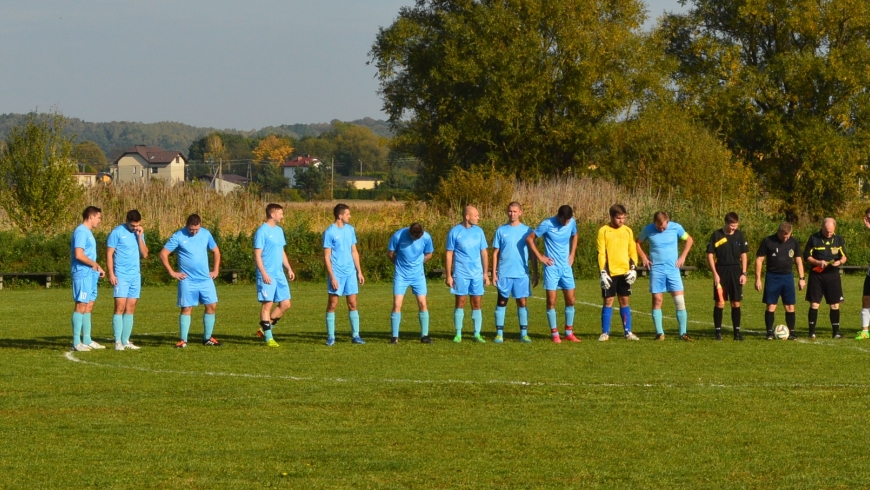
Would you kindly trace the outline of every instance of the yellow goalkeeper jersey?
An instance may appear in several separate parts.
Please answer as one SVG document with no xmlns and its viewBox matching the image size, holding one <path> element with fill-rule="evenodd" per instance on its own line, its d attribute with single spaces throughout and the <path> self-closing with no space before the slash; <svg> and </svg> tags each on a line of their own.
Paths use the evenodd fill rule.
<svg viewBox="0 0 870 490">
<path fill-rule="evenodd" d="M 600 270 L 608 270 L 611 275 L 622 275 L 629 271 L 631 263 L 637 264 L 638 260 L 635 241 L 633 236 L 633 232 L 629 227 L 624 225 L 618 228 L 613 228 L 608 224 L 599 229 L 597 237 L 598 262 Z"/>
</svg>

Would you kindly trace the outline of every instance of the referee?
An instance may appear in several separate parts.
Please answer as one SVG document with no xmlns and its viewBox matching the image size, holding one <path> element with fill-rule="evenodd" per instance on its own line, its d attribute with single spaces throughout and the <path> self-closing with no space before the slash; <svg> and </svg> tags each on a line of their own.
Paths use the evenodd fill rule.
<svg viewBox="0 0 870 490">
<path fill-rule="evenodd" d="M 715 340 L 722 340 L 721 331 L 725 304 L 726 300 L 730 300 L 733 331 L 733 340 L 742 342 L 743 338 L 740 333 L 741 313 L 740 304 L 743 294 L 743 286 L 746 281 L 748 243 L 743 233 L 738 230 L 739 218 L 735 212 L 730 212 L 725 216 L 723 229 L 716 230 L 711 236 L 707 249 L 707 255 L 708 263 L 713 274 L 714 284 L 714 299 L 715 303 L 714 314 Z"/>
<path fill-rule="evenodd" d="M 830 309 L 830 319 L 832 327 L 832 335 L 834 339 L 843 339 L 840 329 L 840 315 L 839 306 L 844 300 L 839 267 L 846 262 L 847 258 L 844 251 L 844 241 L 842 237 L 835 234 L 836 224 L 834 218 L 825 218 L 820 231 L 810 236 L 806 244 L 803 255 L 805 260 L 811 268 L 806 296 L 806 300 L 810 302 L 810 308 L 808 314 L 809 338 L 814 340 L 818 316 L 818 311 L 823 296 Z"/>
<path fill-rule="evenodd" d="M 763 301 L 767 306 L 765 313 L 766 340 L 774 340 L 773 326 L 778 301 L 782 298 L 785 310 L 786 324 L 789 330 L 789 340 L 797 340 L 795 332 L 796 316 L 795 312 L 796 296 L 792 266 L 793 261 L 797 265 L 799 277 L 799 288 L 803 290 L 805 283 L 804 269 L 798 242 L 792 235 L 792 224 L 783 221 L 776 233 L 765 238 L 760 245 L 756 255 L 755 273 L 756 279 L 755 287 L 757 291 L 762 291 L 762 282 L 761 275 L 763 262 L 767 258 L 767 267 L 763 289 Z"/>
</svg>

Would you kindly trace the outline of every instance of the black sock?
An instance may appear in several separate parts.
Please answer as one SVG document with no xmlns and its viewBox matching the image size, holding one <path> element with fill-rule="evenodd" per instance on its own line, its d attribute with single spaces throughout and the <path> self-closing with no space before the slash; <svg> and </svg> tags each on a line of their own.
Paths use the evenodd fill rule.
<svg viewBox="0 0 870 490">
<path fill-rule="evenodd" d="M 775 319 L 775 312 L 771 311 L 765 311 L 765 320 L 766 330 L 768 334 L 773 334 L 773 326 Z"/>
<path fill-rule="evenodd" d="M 796 323 L 796 313 L 794 312 L 786 312 L 785 315 L 786 320 L 786 324 L 790 332 L 793 333 L 795 329 Z"/>
<path fill-rule="evenodd" d="M 831 309 L 829 315 L 830 320 L 832 325 L 833 334 L 838 334 L 840 331 L 840 309 Z"/>
<path fill-rule="evenodd" d="M 718 306 L 714 308 L 713 317 L 715 330 L 717 334 L 721 334 L 722 322 L 723 320 L 724 308 L 719 308 Z"/>
<path fill-rule="evenodd" d="M 269 321 L 260 321 L 259 323 L 264 332 L 270 330 L 272 326 Z"/>
<path fill-rule="evenodd" d="M 271 318 L 271 323 L 273 326 L 278 323 L 281 318 L 281 317 L 277 318 Z"/>
<path fill-rule="evenodd" d="M 740 333 L 741 315 L 741 307 L 731 307 L 731 317 L 734 333 L 735 336 Z"/>
<path fill-rule="evenodd" d="M 809 334 L 811 335 L 815 335 L 817 319 L 818 319 L 818 309 L 810 308 L 808 312 L 808 316 Z"/>
</svg>

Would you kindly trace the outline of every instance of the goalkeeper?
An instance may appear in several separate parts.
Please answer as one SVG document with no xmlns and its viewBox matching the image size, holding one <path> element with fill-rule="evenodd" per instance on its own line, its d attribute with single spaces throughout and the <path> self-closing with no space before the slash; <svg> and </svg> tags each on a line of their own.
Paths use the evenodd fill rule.
<svg viewBox="0 0 870 490">
<path fill-rule="evenodd" d="M 614 204 L 609 210 L 610 222 L 599 229 L 597 238 L 598 261 L 600 272 L 600 283 L 604 300 L 601 319 L 602 331 L 598 341 L 609 341 L 613 309 L 614 297 L 618 297 L 620 316 L 622 320 L 625 340 L 639 340 L 637 336 L 631 331 L 632 321 L 629 299 L 631 292 L 631 285 L 635 282 L 637 274 L 635 268 L 638 259 L 636 246 L 632 230 L 624 224 L 627 213 L 625 207 L 620 204 Z"/>
</svg>

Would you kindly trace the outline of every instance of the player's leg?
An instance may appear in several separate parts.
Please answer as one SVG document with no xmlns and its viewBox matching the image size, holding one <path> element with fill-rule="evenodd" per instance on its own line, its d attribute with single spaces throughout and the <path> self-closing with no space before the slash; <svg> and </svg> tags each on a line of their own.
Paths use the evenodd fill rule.
<svg viewBox="0 0 870 490">
<path fill-rule="evenodd" d="M 841 279 L 839 273 L 827 273 L 828 287 L 826 288 L 825 301 L 830 305 L 829 316 L 832 328 L 832 338 L 836 340 L 844 339 L 840 331 L 840 305 L 843 300 L 843 295 Z"/>
<path fill-rule="evenodd" d="M 785 304 L 784 307 L 785 311 L 786 325 L 789 330 L 789 340 L 797 340 L 797 336 L 795 331 L 796 323 L 796 319 L 795 304 Z"/>
<path fill-rule="evenodd" d="M 678 321 L 679 339 L 683 341 L 690 342 L 692 341 L 687 332 L 687 326 L 688 322 L 684 291 L 680 290 L 681 291 L 675 291 L 671 293 L 675 306 L 675 315 Z"/>
<path fill-rule="evenodd" d="M 429 335 L 429 315 L 427 301 L 427 296 L 424 292 L 423 294 L 417 294 L 416 296 L 418 308 L 418 315 L 421 331 L 421 343 L 431 344 L 432 340 Z"/>
<path fill-rule="evenodd" d="M 733 340 L 738 341 L 742 341 L 743 337 L 740 331 L 741 325 L 741 305 L 740 301 L 734 301 L 730 301 L 731 311 L 731 316 L 733 332 Z"/>
<path fill-rule="evenodd" d="M 472 312 L 473 332 L 474 332 L 473 337 L 474 341 L 478 343 L 485 343 L 485 339 L 481 337 L 482 323 L 483 318 L 481 309 L 482 307 L 482 283 L 479 291 L 476 287 L 473 291 L 473 293 L 481 292 L 481 294 L 474 294 L 470 295 L 470 300 Z"/>
<path fill-rule="evenodd" d="M 360 336 L 360 319 L 358 310 L 357 293 L 356 293 L 346 295 L 346 300 L 348 308 L 348 316 L 351 329 L 351 342 L 355 344 L 366 344 Z M 349 281 L 355 283 L 355 281 Z"/>
<path fill-rule="evenodd" d="M 870 339 L 870 272 L 867 273 L 869 274 L 865 276 L 862 295 L 862 301 L 861 320 L 862 330 L 857 333 L 856 340 L 863 340 Z"/>
<path fill-rule="evenodd" d="M 621 289 L 620 293 L 629 293 L 626 295 L 618 295 L 618 300 L 620 307 L 620 317 L 622 321 L 624 332 L 624 337 L 628 340 L 640 340 L 632 331 L 632 316 L 630 306 L 630 285 L 628 285 L 629 289 L 626 291 Z M 621 278 L 624 282 L 624 277 Z"/>
<path fill-rule="evenodd" d="M 796 323 L 795 306 L 797 298 L 796 291 L 794 284 L 794 277 L 790 274 L 785 274 L 783 277 L 783 288 L 781 292 L 781 297 L 784 305 L 786 325 L 789 330 L 789 340 L 796 340 L 795 327 Z M 774 309 L 776 306 L 774 303 Z"/>
<path fill-rule="evenodd" d="M 717 273 L 720 278 L 720 283 L 715 285 L 713 292 L 714 303 L 713 320 L 714 324 L 715 340 L 719 341 L 722 340 L 721 333 L 724 313 L 725 299 L 725 290 L 723 282 L 727 281 L 723 275 L 725 272 L 726 268 L 717 266 Z"/>
<path fill-rule="evenodd" d="M 494 341 L 496 343 L 502 343 L 503 341 L 505 317 L 506 315 L 506 306 L 510 297 L 503 295 L 503 291 L 499 288 L 494 316 L 496 333 Z M 502 280 L 500 277 L 499 281 L 501 284 Z"/>
<path fill-rule="evenodd" d="M 124 350 L 123 334 L 124 326 L 124 316 L 126 308 L 126 302 L 127 298 L 123 296 L 116 296 L 113 298 L 114 302 L 114 309 L 112 319 L 112 326 L 116 350 Z M 118 290 L 120 285 L 120 281 L 114 288 L 116 294 L 121 294 Z"/>
<path fill-rule="evenodd" d="M 816 337 L 816 327 L 818 319 L 818 312 L 821 301 L 824 295 L 823 285 L 821 279 L 821 274 L 810 272 L 807 286 L 807 290 L 805 298 L 810 303 L 810 307 L 808 311 L 808 337 L 813 341 Z"/>
<path fill-rule="evenodd" d="M 742 341 L 743 337 L 740 331 L 742 316 L 741 303 L 743 294 L 742 289 L 742 284 L 740 284 L 741 272 L 741 267 L 732 267 L 727 268 L 726 274 L 728 278 L 727 284 L 722 284 L 727 297 L 730 302 L 733 333 L 733 340 L 738 341 Z"/>
<path fill-rule="evenodd" d="M 216 311 L 217 297 L 215 283 L 210 280 L 200 284 L 198 287 L 199 293 L 199 303 L 204 305 L 203 322 L 203 345 L 218 347 L 223 344 L 213 336 L 213 332 L 216 321 Z"/>
<path fill-rule="evenodd" d="M 762 295 L 762 302 L 766 304 L 765 315 L 766 340 L 775 340 L 774 331 L 775 313 L 779 300 L 782 295 L 782 285 L 780 279 L 781 274 L 772 274 L 768 272 L 765 276 L 764 285 Z M 788 278 L 793 281 L 793 278 Z"/>
<path fill-rule="evenodd" d="M 454 318 L 454 325 L 456 334 L 454 338 L 454 342 L 460 343 L 462 339 L 462 332 L 464 317 L 464 308 L 466 304 L 470 280 L 462 278 L 454 278 L 454 285 L 451 291 L 454 295 L 455 299 Z"/>
<path fill-rule="evenodd" d="M 391 337 L 390 344 L 397 344 L 399 339 L 401 319 L 401 312 L 404 296 L 404 292 L 400 294 L 395 294 L 396 288 L 394 283 L 393 307 L 390 318 L 391 324 Z"/>
<path fill-rule="evenodd" d="M 179 341 L 175 347 L 178 348 L 183 348 L 187 347 L 188 336 L 191 324 L 191 316 L 193 307 L 199 304 L 198 301 L 199 296 L 197 292 L 192 290 L 190 279 L 179 280 L 177 286 L 177 305 L 180 309 L 179 322 Z"/>
<path fill-rule="evenodd" d="M 605 341 L 609 340 L 612 320 L 613 306 L 614 300 L 616 296 L 615 278 L 611 281 L 611 286 L 605 289 L 602 289 L 602 294 L 603 302 L 601 316 L 601 334 L 598 340 L 601 341 Z"/>
<path fill-rule="evenodd" d="M 557 292 L 560 276 L 559 270 L 552 266 L 545 266 L 543 270 L 543 286 L 546 293 L 546 315 L 553 342 L 556 343 L 562 343 L 559 334 L 555 309 L 557 298 Z"/>
<path fill-rule="evenodd" d="M 580 342 L 580 339 L 575 336 L 573 330 L 573 325 L 575 317 L 575 283 L 573 275 L 573 269 L 567 268 L 562 271 L 559 281 L 559 289 L 563 289 L 563 294 L 565 305 L 564 313 L 565 317 L 565 332 L 566 340 L 573 342 Z"/>
<path fill-rule="evenodd" d="M 98 294 L 97 285 L 98 277 L 92 275 L 89 284 L 90 291 L 87 304 L 85 307 L 85 311 L 82 316 L 82 342 L 93 350 L 94 349 L 104 349 L 105 347 L 93 340 L 91 336 L 92 324 L 92 311 Z"/>
<path fill-rule="evenodd" d="M 524 298 L 516 298 L 517 312 L 518 322 L 520 330 L 520 342 L 526 343 L 530 343 L 531 339 L 528 334 L 528 321 L 527 298 L 523 297 Z"/>
<path fill-rule="evenodd" d="M 135 294 L 136 297 L 130 297 L 126 298 L 123 317 L 122 316 L 123 325 L 121 341 L 124 349 L 131 350 L 137 350 L 140 348 L 133 344 L 130 339 L 131 338 L 134 322 L 134 318 L 136 307 L 138 303 L 138 292 L 127 294 Z"/>
<path fill-rule="evenodd" d="M 191 323 L 192 306 L 188 306 L 186 307 L 181 307 L 179 318 L 179 341 L 175 347 L 178 348 L 183 348 L 187 347 L 187 341 Z"/>
<path fill-rule="evenodd" d="M 339 299 L 338 294 L 329 293 L 325 317 L 325 322 L 327 333 L 327 338 L 326 345 L 329 346 L 333 345 L 335 340 L 335 312 Z"/>
<path fill-rule="evenodd" d="M 651 314 L 656 334 L 655 340 L 659 341 L 663 341 L 665 337 L 663 327 L 663 316 L 662 312 L 663 294 L 661 291 L 656 293 L 652 293 L 652 297 L 651 301 L 652 305 L 652 309 Z"/>
</svg>

